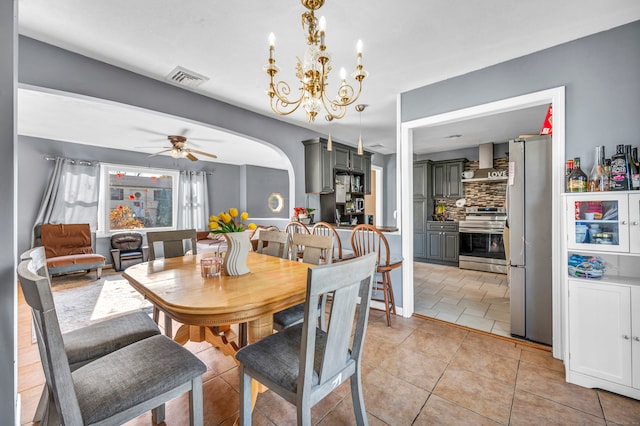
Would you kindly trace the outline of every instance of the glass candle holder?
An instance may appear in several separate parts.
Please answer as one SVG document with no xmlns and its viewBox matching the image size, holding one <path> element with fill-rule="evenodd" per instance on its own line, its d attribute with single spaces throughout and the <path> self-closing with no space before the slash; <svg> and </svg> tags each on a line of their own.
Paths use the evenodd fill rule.
<svg viewBox="0 0 640 426">
<path fill-rule="evenodd" d="M 222 257 L 207 257 L 201 259 L 200 263 L 201 269 L 201 276 L 205 278 L 216 277 L 221 274 L 222 264 Z"/>
</svg>

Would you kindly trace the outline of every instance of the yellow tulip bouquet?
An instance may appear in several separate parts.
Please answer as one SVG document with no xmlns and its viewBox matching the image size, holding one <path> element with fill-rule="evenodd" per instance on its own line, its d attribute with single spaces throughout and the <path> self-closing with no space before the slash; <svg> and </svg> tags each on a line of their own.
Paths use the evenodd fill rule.
<svg viewBox="0 0 640 426">
<path fill-rule="evenodd" d="M 209 219 L 209 228 L 210 232 L 219 234 L 222 233 L 242 232 L 246 229 L 255 230 L 257 226 L 254 223 L 244 224 L 249 218 L 249 213 L 243 212 L 240 216 L 237 208 L 231 208 L 226 212 L 220 212 L 219 216 L 212 215 Z"/>
</svg>

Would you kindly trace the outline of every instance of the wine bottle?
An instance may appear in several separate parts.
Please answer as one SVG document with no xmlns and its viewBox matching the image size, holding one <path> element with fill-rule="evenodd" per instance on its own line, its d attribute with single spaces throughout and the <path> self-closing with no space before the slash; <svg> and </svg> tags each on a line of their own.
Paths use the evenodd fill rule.
<svg viewBox="0 0 640 426">
<path fill-rule="evenodd" d="M 612 189 L 610 188 L 611 182 L 611 160 L 609 159 L 605 159 L 604 165 L 604 169 L 601 183 L 602 191 L 609 191 Z"/>
<path fill-rule="evenodd" d="M 611 160 L 611 180 L 610 182 L 611 190 L 617 191 L 629 190 L 628 182 L 627 157 L 624 151 L 624 145 L 620 144 L 616 146 L 616 154 L 612 155 Z"/>
<path fill-rule="evenodd" d="M 568 193 L 569 191 L 569 177 L 574 167 L 574 159 L 570 159 L 566 161 L 565 180 L 565 189 Z"/>
<path fill-rule="evenodd" d="M 595 150 L 595 156 L 594 163 L 589 176 L 588 185 L 588 191 L 593 192 L 599 191 L 603 191 L 602 185 L 602 178 L 604 166 L 604 146 L 597 146 Z"/>
<path fill-rule="evenodd" d="M 640 190 L 640 174 L 637 167 L 635 162 L 632 157 L 631 145 L 625 145 L 627 160 L 628 179 L 628 183 L 629 189 L 636 190 Z"/>
<path fill-rule="evenodd" d="M 580 158 L 576 157 L 574 160 L 574 167 L 569 177 L 568 188 L 568 192 L 587 192 L 587 187 L 588 179 L 586 174 L 581 170 L 580 165 Z"/>
</svg>

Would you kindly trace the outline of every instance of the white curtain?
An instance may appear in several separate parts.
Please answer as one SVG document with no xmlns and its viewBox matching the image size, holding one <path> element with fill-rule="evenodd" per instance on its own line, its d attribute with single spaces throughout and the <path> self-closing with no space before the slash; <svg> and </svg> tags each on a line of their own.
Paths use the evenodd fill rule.
<svg viewBox="0 0 640 426">
<path fill-rule="evenodd" d="M 207 183 L 207 172 L 180 171 L 180 178 L 178 196 L 178 225 L 180 229 L 189 229 L 204 230 L 208 229 L 209 205 Z"/>
<path fill-rule="evenodd" d="M 57 158 L 51 178 L 43 196 L 34 227 L 32 246 L 39 245 L 39 225 L 47 223 L 61 223 L 65 224 L 78 223 L 88 223 L 93 232 L 97 229 L 99 186 L 99 164 L 91 162 Z"/>
</svg>

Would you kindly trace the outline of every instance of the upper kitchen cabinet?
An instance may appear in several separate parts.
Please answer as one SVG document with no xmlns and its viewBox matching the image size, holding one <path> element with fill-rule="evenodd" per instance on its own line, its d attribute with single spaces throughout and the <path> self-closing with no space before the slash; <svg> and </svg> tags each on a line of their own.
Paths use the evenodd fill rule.
<svg viewBox="0 0 640 426">
<path fill-rule="evenodd" d="M 334 180 L 335 148 L 334 144 L 334 151 L 327 151 L 327 140 L 323 138 L 314 138 L 314 139 L 303 141 L 305 148 L 305 193 L 330 193 L 334 191 Z"/>
<path fill-rule="evenodd" d="M 429 164 L 431 162 L 427 161 L 420 161 L 414 162 L 413 169 L 413 194 L 414 198 L 428 198 L 428 193 L 429 173 L 430 169 Z"/>
<path fill-rule="evenodd" d="M 357 154 L 357 149 L 333 143 L 333 149 L 335 152 L 335 161 L 334 165 L 335 169 L 365 174 L 370 173 L 371 167 L 371 153 L 365 152 L 361 155 Z"/>
<path fill-rule="evenodd" d="M 432 167 L 432 174 L 433 196 L 436 198 L 455 198 L 462 197 L 464 193 L 463 186 L 461 180 L 461 175 L 464 170 L 464 165 L 467 159 L 457 159 L 455 160 L 433 162 Z"/>
<path fill-rule="evenodd" d="M 305 148 L 305 193 L 330 193 L 334 191 L 335 187 L 334 176 L 336 171 L 347 172 L 353 174 L 363 175 L 361 179 L 363 188 L 359 191 L 367 194 L 371 194 L 371 153 L 365 151 L 363 155 L 358 155 L 356 149 L 334 142 L 333 142 L 332 151 L 327 151 L 327 140 L 323 138 L 314 138 L 314 139 L 303 141 Z"/>
</svg>

